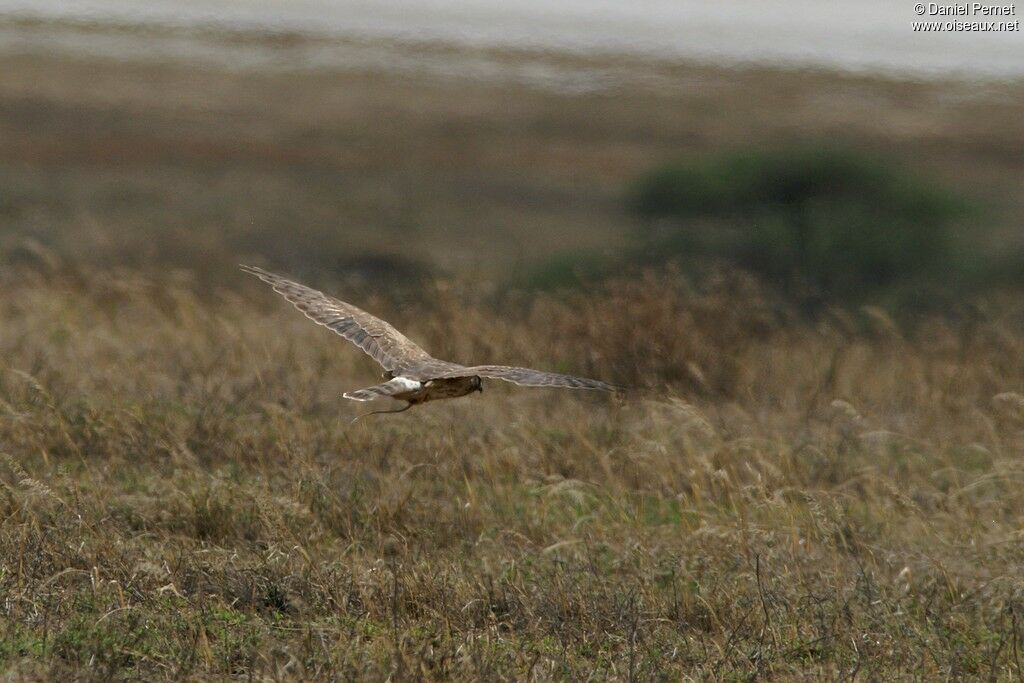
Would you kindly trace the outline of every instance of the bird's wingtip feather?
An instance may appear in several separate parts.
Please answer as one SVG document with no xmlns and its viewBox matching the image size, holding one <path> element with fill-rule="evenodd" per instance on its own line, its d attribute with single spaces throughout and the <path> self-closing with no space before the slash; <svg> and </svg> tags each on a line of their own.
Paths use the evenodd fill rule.
<svg viewBox="0 0 1024 683">
<path fill-rule="evenodd" d="M 239 264 L 239 269 L 266 282 L 270 283 L 275 279 L 283 279 L 273 273 L 259 267 L 245 264 Z"/>
</svg>

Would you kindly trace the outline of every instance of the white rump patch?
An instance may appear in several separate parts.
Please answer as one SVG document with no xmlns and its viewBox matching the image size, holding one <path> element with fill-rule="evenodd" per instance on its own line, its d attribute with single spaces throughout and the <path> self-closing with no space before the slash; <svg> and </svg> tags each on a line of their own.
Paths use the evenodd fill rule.
<svg viewBox="0 0 1024 683">
<path fill-rule="evenodd" d="M 369 401 L 381 397 L 387 397 L 419 390 L 422 386 L 422 382 L 408 378 L 399 376 L 385 383 L 366 388 L 345 393 L 344 397 L 352 400 L 365 401 Z"/>
<path fill-rule="evenodd" d="M 410 391 L 419 389 L 422 385 L 422 382 L 401 376 L 397 376 L 385 384 L 393 386 L 400 391 Z"/>
</svg>

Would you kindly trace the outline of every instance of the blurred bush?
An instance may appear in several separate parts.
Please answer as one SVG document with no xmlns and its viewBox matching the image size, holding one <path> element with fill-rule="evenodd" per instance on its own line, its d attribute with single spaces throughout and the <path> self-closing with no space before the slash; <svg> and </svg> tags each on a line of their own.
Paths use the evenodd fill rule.
<svg viewBox="0 0 1024 683">
<path fill-rule="evenodd" d="M 517 270 L 507 284 L 513 288 L 548 291 L 563 289 L 575 289 L 600 282 L 621 271 L 622 264 L 619 258 L 600 252 L 579 250 L 558 253 Z"/>
<path fill-rule="evenodd" d="M 640 177 L 629 190 L 630 210 L 644 221 L 638 258 L 645 262 L 677 260 L 686 267 L 722 259 L 758 274 L 787 294 L 807 303 L 928 295 L 941 285 L 953 283 L 975 268 L 973 251 L 955 239 L 954 224 L 968 215 L 968 203 L 958 195 L 926 183 L 882 161 L 845 150 L 801 148 L 737 152 L 698 164 L 668 163 Z"/>
</svg>

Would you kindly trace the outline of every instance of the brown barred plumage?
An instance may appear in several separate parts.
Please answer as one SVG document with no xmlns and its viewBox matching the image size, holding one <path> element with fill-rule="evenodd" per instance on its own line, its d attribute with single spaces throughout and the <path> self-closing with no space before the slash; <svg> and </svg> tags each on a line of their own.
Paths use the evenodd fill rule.
<svg viewBox="0 0 1024 683">
<path fill-rule="evenodd" d="M 383 367 L 394 378 L 386 383 L 347 393 L 346 397 L 355 400 L 371 400 L 379 396 L 388 396 L 414 404 L 466 395 L 475 391 L 482 391 L 480 377 L 493 378 L 528 387 L 551 387 L 613 391 L 618 388 L 602 381 L 520 367 L 493 365 L 465 366 L 434 358 L 388 323 L 352 305 L 290 280 L 256 267 L 242 265 L 242 269 L 264 281 L 313 321 L 330 329 L 356 345 Z"/>
</svg>

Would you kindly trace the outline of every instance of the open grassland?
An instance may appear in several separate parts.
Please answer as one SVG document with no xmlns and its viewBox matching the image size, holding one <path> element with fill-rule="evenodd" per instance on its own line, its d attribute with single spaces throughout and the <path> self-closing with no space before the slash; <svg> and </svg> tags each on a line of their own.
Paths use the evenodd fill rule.
<svg viewBox="0 0 1024 683">
<path fill-rule="evenodd" d="M 957 322 L 933 320 L 902 329 L 877 310 L 834 312 L 815 325 L 801 322 L 742 277 L 722 273 L 694 289 L 671 273 L 654 274 L 561 298 L 487 295 L 457 280 L 432 286 L 423 303 L 380 301 L 371 306 L 439 355 L 459 360 L 502 360 L 590 374 L 645 387 L 623 399 L 490 386 L 483 395 L 350 424 L 357 407 L 340 399 L 343 391 L 373 380 L 369 361 L 241 275 L 233 288 L 204 292 L 186 278 L 64 268 L 47 274 L 6 271 L 0 296 L 0 664 L 11 680 L 251 678 L 261 680 L 424 679 L 727 679 L 820 677 L 865 680 L 967 678 L 1020 679 L 1024 654 L 1021 529 L 1024 519 L 1024 331 L 1018 302 L 966 307 Z"/>
<path fill-rule="evenodd" d="M 130 59 L 5 53 L 0 71 L 0 668 L 10 680 L 531 680 L 1024 679 L 1024 309 L 1019 296 L 937 304 L 943 316 L 896 323 L 879 309 L 818 310 L 813 323 L 741 274 L 725 270 L 689 279 L 666 268 L 554 295 L 519 288 L 538 263 L 626 253 L 642 228 L 624 202 L 632 181 L 662 161 L 828 141 L 892 160 L 978 204 L 982 255 L 1019 249 L 1024 141 L 1022 84 L 905 83 L 870 77 L 404 46 L 402 68 L 362 65 L 316 69 L 204 67 L 147 57 Z M 372 362 L 235 269 L 251 259 L 381 313 L 438 356 L 462 362 L 508 362 L 593 376 L 638 388 L 622 398 L 488 385 L 483 395 L 350 422 L 365 407 L 341 399 L 342 392 L 378 381 Z"/>
</svg>

